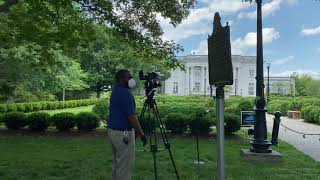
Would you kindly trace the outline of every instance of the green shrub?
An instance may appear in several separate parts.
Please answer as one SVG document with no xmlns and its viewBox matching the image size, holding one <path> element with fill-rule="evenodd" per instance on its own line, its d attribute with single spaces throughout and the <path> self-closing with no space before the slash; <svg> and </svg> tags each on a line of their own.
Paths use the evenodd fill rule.
<svg viewBox="0 0 320 180">
<path fill-rule="evenodd" d="M 5 104 L 0 104 L 0 113 L 4 113 L 7 112 L 7 108 Z"/>
<path fill-rule="evenodd" d="M 25 105 L 22 103 L 17 103 L 16 106 L 18 112 L 25 112 Z"/>
<path fill-rule="evenodd" d="M 31 114 L 27 117 L 27 120 L 29 125 L 29 129 L 32 131 L 40 132 L 45 131 L 48 127 L 50 123 L 49 121 L 50 121 L 49 117 L 50 117 L 48 113 L 40 112 L 36 112 Z"/>
<path fill-rule="evenodd" d="M 309 113 L 309 116 L 307 120 L 309 122 L 313 123 L 317 123 L 319 120 L 319 116 L 320 108 L 315 106 L 313 106 L 314 108 L 313 107 Z"/>
<path fill-rule="evenodd" d="M 303 107 L 301 111 L 303 119 L 304 118 L 307 122 L 310 118 L 310 115 L 309 115 L 312 109 L 317 108 L 314 106 L 310 106 L 312 105 L 304 107 Z"/>
<path fill-rule="evenodd" d="M 58 102 L 48 102 L 47 104 L 48 110 L 53 110 L 57 109 L 58 105 Z"/>
<path fill-rule="evenodd" d="M 214 124 L 212 118 L 213 120 L 213 118 L 209 116 L 205 116 L 200 118 L 199 118 L 191 122 L 190 123 L 189 125 L 191 133 L 195 135 L 197 134 L 199 135 L 206 136 L 212 131 L 211 126 Z"/>
<path fill-rule="evenodd" d="M 239 110 L 242 111 L 253 111 L 254 107 L 254 106 L 253 102 L 248 99 L 242 99 L 239 104 L 238 107 Z"/>
<path fill-rule="evenodd" d="M 239 109 L 234 107 L 225 107 L 225 112 L 228 113 L 240 115 L 240 113 L 241 113 Z"/>
<path fill-rule="evenodd" d="M 62 101 L 58 102 L 57 110 L 58 109 L 64 109 L 65 108 L 65 104 L 68 104 L 63 102 L 63 101 Z"/>
<path fill-rule="evenodd" d="M 47 110 L 48 108 L 48 102 L 47 102 L 43 101 L 45 102 L 40 102 L 41 106 L 41 110 Z"/>
<path fill-rule="evenodd" d="M 17 108 L 15 104 L 6 104 L 7 110 L 7 112 L 13 112 L 17 111 Z"/>
<path fill-rule="evenodd" d="M 20 112 L 8 112 L 10 113 L 6 113 L 3 117 L 3 120 L 5 124 L 5 126 L 9 129 L 15 129 L 13 130 L 19 129 L 27 125 L 26 115 L 24 113 Z"/>
<path fill-rule="evenodd" d="M 225 113 L 224 117 L 225 125 L 225 134 L 230 135 L 239 130 L 240 130 L 241 126 L 240 117 L 240 115 L 237 115 L 229 113 Z"/>
<path fill-rule="evenodd" d="M 77 114 L 76 119 L 77 128 L 80 130 L 87 131 L 91 131 L 99 126 L 99 120 L 98 116 L 93 113 L 87 112 L 84 112 Z"/>
<path fill-rule="evenodd" d="M 180 113 L 171 113 L 167 115 L 165 119 L 166 119 L 164 123 L 166 127 L 166 129 L 171 130 L 172 133 L 176 133 L 180 134 L 184 133 L 187 129 L 187 126 L 185 124 L 188 120 L 186 116 Z"/>
<path fill-rule="evenodd" d="M 60 113 L 53 115 L 51 119 L 54 125 L 57 129 L 57 130 L 62 131 L 68 131 L 73 128 L 74 128 L 76 124 L 75 115 L 73 113 L 63 112 L 64 113 Z"/>
<path fill-rule="evenodd" d="M 103 120 L 107 120 L 109 115 L 109 101 L 106 99 L 102 100 L 101 100 L 97 102 L 93 108 L 93 113 L 95 113 L 99 118 Z"/>
<path fill-rule="evenodd" d="M 150 129 L 152 131 L 154 131 L 157 125 L 157 123 L 154 118 L 150 117 L 149 118 L 146 114 L 143 118 L 139 118 L 139 122 L 143 131 L 147 134 L 150 133 Z"/>
<path fill-rule="evenodd" d="M 33 111 L 40 111 L 42 108 L 42 106 L 40 102 L 33 102 L 32 104 L 31 102 L 33 109 Z"/>
<path fill-rule="evenodd" d="M 3 119 L 4 115 L 2 114 L 0 114 L 0 126 L 3 122 Z"/>
<path fill-rule="evenodd" d="M 26 112 L 32 112 L 33 110 L 33 105 L 30 103 L 24 103 L 25 111 Z"/>
</svg>

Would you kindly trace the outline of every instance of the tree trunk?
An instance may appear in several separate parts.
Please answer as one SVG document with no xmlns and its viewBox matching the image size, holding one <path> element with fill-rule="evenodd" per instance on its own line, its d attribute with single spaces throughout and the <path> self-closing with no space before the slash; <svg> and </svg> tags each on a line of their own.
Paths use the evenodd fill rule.
<svg viewBox="0 0 320 180">
<path fill-rule="evenodd" d="M 96 88 L 97 98 L 100 98 L 101 94 L 101 90 L 102 91 L 100 87 L 101 86 L 97 86 Z"/>
<path fill-rule="evenodd" d="M 63 88 L 63 91 L 62 100 L 65 101 L 65 88 Z"/>
</svg>

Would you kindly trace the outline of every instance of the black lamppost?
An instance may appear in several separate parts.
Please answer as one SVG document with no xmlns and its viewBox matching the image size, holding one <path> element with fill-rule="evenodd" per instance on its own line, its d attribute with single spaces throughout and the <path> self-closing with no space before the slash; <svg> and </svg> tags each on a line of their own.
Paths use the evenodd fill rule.
<svg viewBox="0 0 320 180">
<path fill-rule="evenodd" d="M 270 74 L 270 69 L 271 63 L 267 63 L 267 74 L 268 72 L 267 77 L 267 104 L 269 104 L 270 98 L 270 77 L 269 72 Z"/>
<path fill-rule="evenodd" d="M 251 147 L 250 151 L 257 153 L 265 153 L 272 152 L 271 148 L 271 144 L 269 140 L 267 138 L 266 115 L 266 102 L 264 96 L 264 87 L 263 64 L 263 46 L 262 23 L 262 0 L 254 0 L 257 4 L 257 52 L 256 81 L 256 105 L 255 112 L 256 118 L 254 128 L 254 138 L 250 143 L 252 147 Z M 243 0 L 247 2 L 249 1 L 252 2 L 252 0 Z"/>
</svg>

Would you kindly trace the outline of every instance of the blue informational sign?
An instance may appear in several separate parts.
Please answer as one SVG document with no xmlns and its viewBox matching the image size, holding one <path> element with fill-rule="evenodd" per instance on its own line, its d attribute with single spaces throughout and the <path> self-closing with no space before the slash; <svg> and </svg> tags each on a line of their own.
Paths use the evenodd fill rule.
<svg viewBox="0 0 320 180">
<path fill-rule="evenodd" d="M 241 125 L 244 126 L 254 126 L 255 118 L 256 120 L 255 113 L 254 111 L 253 111 L 241 111 Z"/>
</svg>

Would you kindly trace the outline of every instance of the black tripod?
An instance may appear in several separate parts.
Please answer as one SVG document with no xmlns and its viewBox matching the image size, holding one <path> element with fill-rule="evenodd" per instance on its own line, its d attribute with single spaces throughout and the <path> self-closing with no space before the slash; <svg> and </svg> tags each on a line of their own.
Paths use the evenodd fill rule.
<svg viewBox="0 0 320 180">
<path fill-rule="evenodd" d="M 180 179 L 176 167 L 173 157 L 170 147 L 170 145 L 164 127 L 162 120 L 161 120 L 156 102 L 153 97 L 154 97 L 155 90 L 153 90 L 149 92 L 151 93 L 147 93 L 147 98 L 144 103 L 143 108 L 140 115 L 141 120 L 144 116 L 146 111 L 148 111 L 150 118 L 150 111 L 152 111 L 155 122 L 158 126 L 160 130 L 161 136 L 164 143 L 165 149 L 167 149 L 169 153 L 171 160 L 177 179 L 178 180 Z M 156 157 L 156 153 L 161 149 L 158 149 L 157 144 L 157 137 L 156 130 L 149 119 L 148 128 L 148 130 L 150 134 L 150 151 L 152 152 L 154 164 L 154 170 L 155 180 L 159 179 L 158 178 L 157 169 Z"/>
</svg>

